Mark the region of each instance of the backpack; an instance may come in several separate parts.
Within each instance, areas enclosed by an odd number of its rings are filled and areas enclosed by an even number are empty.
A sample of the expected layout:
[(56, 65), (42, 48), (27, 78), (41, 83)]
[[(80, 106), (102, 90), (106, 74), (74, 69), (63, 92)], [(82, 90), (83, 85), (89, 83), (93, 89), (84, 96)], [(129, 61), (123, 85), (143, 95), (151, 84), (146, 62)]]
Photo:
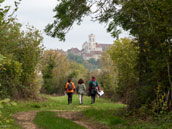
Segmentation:
[(68, 88), (68, 90), (72, 90), (73, 88), (73, 87), (72, 83), (69, 83)]
[(97, 84), (96, 86), (96, 81), (92, 81), (92, 84), (90, 93), (92, 94), (96, 94), (97, 92), (97, 88), (96, 90)]
[(92, 88), (95, 89), (96, 89), (97, 85), (96, 86), (96, 81), (92, 81)]

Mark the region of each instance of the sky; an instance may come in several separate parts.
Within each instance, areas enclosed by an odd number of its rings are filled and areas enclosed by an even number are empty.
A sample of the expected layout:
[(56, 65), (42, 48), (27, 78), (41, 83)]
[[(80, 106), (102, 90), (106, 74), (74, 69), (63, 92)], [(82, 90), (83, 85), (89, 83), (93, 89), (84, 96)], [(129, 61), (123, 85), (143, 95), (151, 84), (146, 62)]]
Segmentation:
[[(28, 24), (33, 26), (37, 29), (41, 30), (42, 34), (44, 38), (43, 42), (45, 49), (62, 49), (65, 51), (71, 48), (77, 48), (81, 50), (82, 46), (82, 44), (86, 41), (88, 41), (88, 37), (92, 32), (95, 36), (96, 43), (112, 44), (115, 40), (109, 33), (107, 33), (105, 24), (100, 24), (97, 22), (92, 22), (89, 17), (84, 18), (84, 19), (80, 26), (74, 24), (71, 30), (67, 33), (65, 42), (58, 41), (60, 40), (56, 38), (52, 38), (46, 35), (44, 31), (43, 31), (46, 25), (53, 22), (53, 17), (55, 14), (53, 10), (57, 4), (57, 0), (22, 0), (19, 6), (18, 12), (14, 14), (17, 16), (18, 22), (22, 24), (24, 26)], [(14, 2), (13, 0), (6, 0), (6, 4), (10, 5), (12, 6)], [(120, 36), (121, 37), (128, 37), (128, 33), (127, 32), (123, 32)]]

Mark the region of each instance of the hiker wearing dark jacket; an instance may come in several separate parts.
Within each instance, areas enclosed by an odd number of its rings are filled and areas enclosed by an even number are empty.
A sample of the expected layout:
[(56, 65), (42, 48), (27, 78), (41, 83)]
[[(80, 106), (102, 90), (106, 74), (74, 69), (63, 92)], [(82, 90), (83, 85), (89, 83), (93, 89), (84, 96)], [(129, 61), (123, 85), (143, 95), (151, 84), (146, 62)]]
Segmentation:
[(83, 104), (83, 96), (86, 92), (86, 87), (83, 80), (81, 79), (79, 79), (78, 84), (76, 88), (76, 91), (79, 97), (79, 103), (82, 104)]
[(68, 104), (72, 104), (72, 97), (75, 90), (75, 86), (71, 79), (68, 79), (68, 82), (66, 83), (65, 90), (68, 96)]
[(98, 85), (98, 83), (94, 76), (93, 76), (91, 81), (89, 83), (89, 90), (91, 97), (91, 104), (95, 103), (95, 98), (98, 90), (99, 92), (100, 90), (100, 89)]

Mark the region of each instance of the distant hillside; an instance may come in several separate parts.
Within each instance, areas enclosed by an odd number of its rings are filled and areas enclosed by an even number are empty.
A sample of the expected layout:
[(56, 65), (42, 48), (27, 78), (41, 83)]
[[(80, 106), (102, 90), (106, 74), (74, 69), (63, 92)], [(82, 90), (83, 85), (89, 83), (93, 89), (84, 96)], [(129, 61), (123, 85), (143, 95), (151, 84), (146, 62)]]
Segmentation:
[(86, 68), (91, 71), (96, 70), (94, 69), (99, 69), (100, 67), (100, 63), (99, 62), (101, 61), (98, 60), (94, 60), (96, 59), (92, 58), (88, 60), (85, 60), (81, 57), (83, 56), (75, 55), (74, 55), (70, 53), (69, 55), (68, 53), (68, 56), (69, 60), (73, 61), (77, 63), (81, 64)]

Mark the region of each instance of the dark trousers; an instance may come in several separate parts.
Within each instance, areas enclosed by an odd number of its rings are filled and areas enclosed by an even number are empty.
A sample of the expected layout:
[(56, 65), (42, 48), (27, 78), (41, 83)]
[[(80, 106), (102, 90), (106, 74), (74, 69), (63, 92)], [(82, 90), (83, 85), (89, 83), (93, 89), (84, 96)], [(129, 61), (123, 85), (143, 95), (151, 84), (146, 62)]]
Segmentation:
[(72, 104), (72, 97), (73, 93), (67, 93), (68, 95), (68, 104)]
[(95, 100), (96, 94), (91, 94), (91, 104), (95, 103)]

